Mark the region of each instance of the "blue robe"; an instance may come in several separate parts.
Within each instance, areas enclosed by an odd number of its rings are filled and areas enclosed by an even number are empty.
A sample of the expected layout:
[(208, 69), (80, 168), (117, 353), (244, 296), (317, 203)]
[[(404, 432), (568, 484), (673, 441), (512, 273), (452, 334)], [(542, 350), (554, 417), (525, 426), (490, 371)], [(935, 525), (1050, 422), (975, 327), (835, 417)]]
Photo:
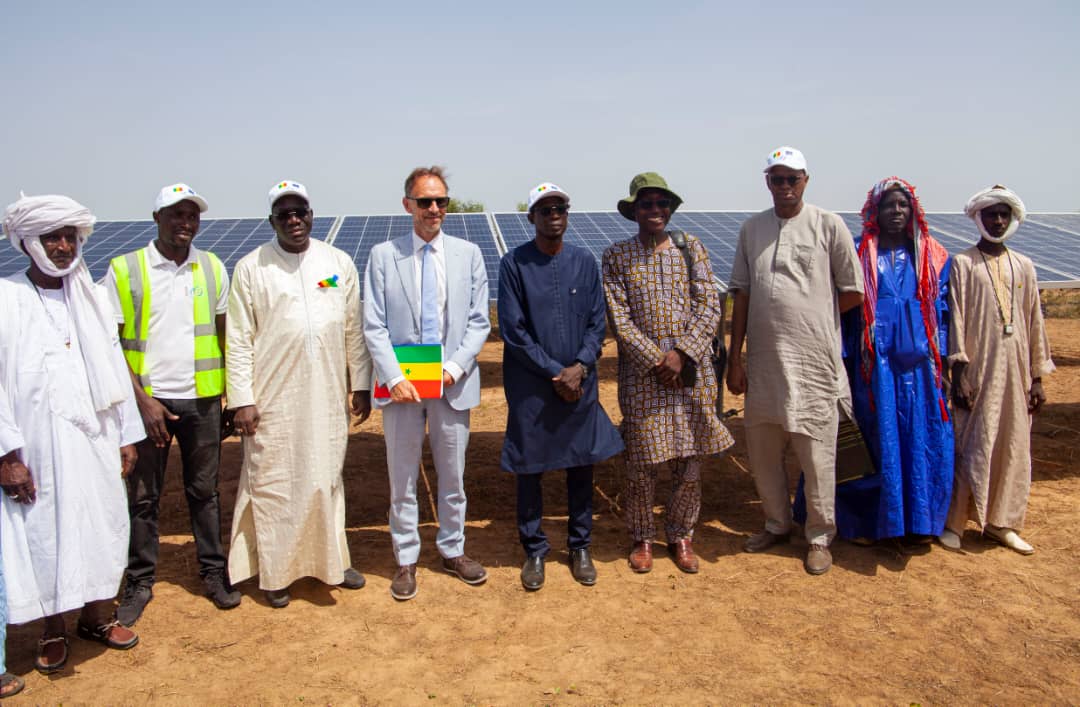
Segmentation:
[[(941, 419), (945, 393), (935, 385), (934, 363), (916, 294), (917, 280), (910, 242), (904, 247), (878, 251), (878, 294), (875, 328), (875, 359), (871, 382), (867, 384), (859, 369), (863, 317), (861, 307), (847, 312), (842, 321), (844, 358), (853, 394), (854, 415), (879, 474), (837, 486), (836, 521), (840, 537), (878, 539), (916, 534), (938, 536), (943, 531), (952, 491), (954, 454), (952, 422)], [(936, 304), (938, 320), (938, 344), (943, 364), (948, 348), (948, 304), (950, 259), (938, 274), (940, 291)]]
[[(532, 240), (508, 253), (500, 263), (498, 306), (498, 323), (504, 344), (503, 380), (508, 412), (501, 462), (502, 468), (515, 473), (537, 473), (548, 470), (587, 465), (613, 456), (624, 450), (620, 435), (599, 403), (596, 364), (600, 356), (605, 330), (605, 302), (596, 261), (587, 251), (566, 243), (555, 257), (543, 254)], [(590, 371), (583, 383), (583, 396), (576, 402), (566, 402), (556, 394), (552, 379), (576, 361), (581, 361)]]

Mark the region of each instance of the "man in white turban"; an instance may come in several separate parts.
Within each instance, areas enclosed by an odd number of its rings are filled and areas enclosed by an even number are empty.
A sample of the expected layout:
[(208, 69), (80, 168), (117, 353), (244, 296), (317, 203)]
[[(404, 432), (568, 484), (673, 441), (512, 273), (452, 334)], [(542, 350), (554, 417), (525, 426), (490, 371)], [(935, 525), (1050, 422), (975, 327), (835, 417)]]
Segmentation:
[(1035, 550), (1017, 534), (1023, 527), (1031, 480), (1030, 421), (1046, 402), (1040, 378), (1054, 370), (1040, 304), (1037, 278), (1031, 260), (1006, 248), (1005, 241), (1015, 233), (1026, 214), (1023, 202), (1009, 189), (998, 185), (974, 194), (965, 207), (966, 216), (972, 218), (981, 234), (979, 243), (953, 258), (950, 280), (950, 308), (952, 316), (948, 358), (952, 369), (956, 461), (953, 499), (941, 544), (952, 550), (961, 550), (961, 537), (969, 519), (975, 519), (985, 535), (1019, 553), (1029, 555)]
[(0, 281), (0, 419), (14, 421), (0, 440), (0, 546), (7, 592), (8, 622), (20, 624), (45, 617), (43, 634), (34, 666), (44, 674), (63, 669), (69, 653), (62, 613), (81, 607), (77, 635), (122, 650), (136, 645), (138, 636), (115, 621), (111, 609), (126, 563), (129, 526), (123, 477), (131, 468), (136, 458), (134, 443), (146, 437), (126, 371), (111, 308), (104, 291), (94, 285), (81, 256), (83, 244), (93, 230), (94, 218), (86, 208), (64, 196), (23, 197), (6, 209), (2, 227), (12, 245), (31, 256), (28, 270)]

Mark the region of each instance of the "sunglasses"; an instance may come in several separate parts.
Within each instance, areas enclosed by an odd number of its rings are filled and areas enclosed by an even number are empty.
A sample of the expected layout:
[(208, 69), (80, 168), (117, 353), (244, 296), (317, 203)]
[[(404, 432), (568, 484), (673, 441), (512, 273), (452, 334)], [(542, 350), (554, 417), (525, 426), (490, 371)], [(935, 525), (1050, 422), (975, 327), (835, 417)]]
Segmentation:
[(650, 210), (655, 207), (662, 209), (666, 209), (670, 208), (672, 204), (672, 200), (664, 198), (647, 201), (641, 201), (637, 202), (637, 208), (644, 210)]
[(772, 185), (778, 187), (784, 185), (785, 183), (789, 186), (794, 187), (803, 177), (803, 175), (788, 176), (778, 175), (769, 175), (769, 180)]
[(301, 207), (299, 208), (277, 211), (273, 215), (274, 220), (281, 224), (287, 223), (294, 215), (301, 220), (305, 219), (312, 213), (310, 209)]
[(550, 205), (538, 207), (536, 210), (542, 217), (547, 217), (553, 214), (557, 214), (561, 215), (567, 213), (569, 206), (565, 204), (558, 204), (554, 205)]
[(422, 198), (406, 197), (406, 198), (415, 202), (420, 209), (429, 209), (433, 202), (440, 209), (445, 209), (448, 205), (450, 200), (448, 196), (444, 196), (442, 197), (430, 198), (426, 197)]

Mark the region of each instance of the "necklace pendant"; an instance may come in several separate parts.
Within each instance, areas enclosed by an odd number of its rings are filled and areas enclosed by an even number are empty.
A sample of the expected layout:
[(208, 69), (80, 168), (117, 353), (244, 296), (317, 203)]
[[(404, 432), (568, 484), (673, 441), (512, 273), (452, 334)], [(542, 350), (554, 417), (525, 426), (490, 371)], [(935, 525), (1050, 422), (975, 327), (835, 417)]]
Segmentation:
[(1003, 325), (1003, 331), (1005, 336), (1012, 336), (1014, 329), (1012, 323)]

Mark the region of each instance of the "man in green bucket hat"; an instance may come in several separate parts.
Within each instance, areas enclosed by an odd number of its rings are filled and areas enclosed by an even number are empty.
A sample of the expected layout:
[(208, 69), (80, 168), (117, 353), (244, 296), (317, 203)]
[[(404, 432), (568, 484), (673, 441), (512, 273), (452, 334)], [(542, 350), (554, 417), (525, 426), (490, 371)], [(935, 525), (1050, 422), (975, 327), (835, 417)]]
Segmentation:
[(682, 572), (697, 573), (698, 561), (692, 547), (692, 537), (701, 506), (700, 472), (704, 456), (727, 450), (734, 442), (714, 411), (718, 385), (711, 361), (711, 342), (721, 317), (720, 299), (706, 249), (696, 237), (685, 235), (684, 249), (676, 244), (685, 234), (667, 231), (668, 221), (683, 201), (658, 173), (648, 171), (632, 178), (628, 196), (617, 203), (618, 213), (638, 224), (637, 236), (610, 246), (603, 255), (603, 280), (611, 327), (618, 344), (619, 403), (623, 415), (622, 434), (626, 449), (626, 521), (633, 544), (628, 563), (635, 572), (649, 572), (652, 567), (652, 542), (657, 533), (652, 512), (657, 474), (664, 465), (671, 467), (672, 487), (664, 521), (669, 551)]

